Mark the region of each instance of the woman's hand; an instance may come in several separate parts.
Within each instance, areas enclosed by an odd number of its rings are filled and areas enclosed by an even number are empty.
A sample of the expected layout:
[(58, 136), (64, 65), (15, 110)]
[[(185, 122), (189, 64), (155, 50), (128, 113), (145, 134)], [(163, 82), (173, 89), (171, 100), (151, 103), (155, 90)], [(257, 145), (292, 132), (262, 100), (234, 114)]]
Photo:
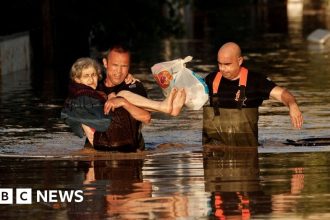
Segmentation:
[(113, 98), (117, 97), (116, 93), (113, 92), (111, 93), (107, 96), (107, 100), (111, 100), (109, 99)]
[(133, 75), (129, 73), (125, 79), (126, 80), (124, 80), (126, 84), (133, 84), (138, 81), (139, 83), (140, 81), (140, 80), (133, 77)]
[(127, 100), (121, 97), (115, 97), (117, 98), (112, 98), (107, 100), (104, 105), (104, 114), (107, 115), (108, 115), (110, 111), (114, 111), (116, 108), (123, 107), (126, 105), (127, 105)]

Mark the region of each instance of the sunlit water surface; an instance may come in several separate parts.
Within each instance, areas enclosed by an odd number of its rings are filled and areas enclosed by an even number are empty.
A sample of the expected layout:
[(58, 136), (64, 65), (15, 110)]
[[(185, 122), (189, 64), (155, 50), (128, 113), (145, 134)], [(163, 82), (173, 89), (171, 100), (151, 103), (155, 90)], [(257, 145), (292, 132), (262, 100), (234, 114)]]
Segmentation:
[[(296, 97), (304, 115), (305, 123), (301, 130), (292, 129), (287, 108), (281, 104), (272, 100), (266, 101), (260, 109), (259, 132), (259, 139), (263, 146), (258, 148), (259, 154), (253, 149), (203, 149), (201, 142), (202, 118), (202, 110), (192, 111), (185, 109), (179, 116), (174, 118), (153, 112), (152, 124), (144, 126), (143, 131), (147, 147), (146, 152), (130, 154), (101, 153), (83, 149), (84, 139), (76, 138), (58, 117), (65, 97), (57, 97), (47, 86), (37, 89), (33, 85), (30, 72), (24, 71), (2, 76), (1, 81), (0, 106), (0, 184), (1, 188), (33, 188), (33, 205), (0, 205), (0, 218), (7, 219), (142, 219), (281, 219), (330, 219), (330, 174), (330, 146), (310, 147), (298, 147), (283, 145), (287, 138), (294, 140), (313, 137), (329, 137), (330, 129), (330, 48), (310, 45), (303, 39), (290, 41), (283, 35), (266, 35), (259, 39), (241, 44), (244, 53), (246, 65), (256, 70), (265, 72), (279, 85), (288, 88)], [(146, 87), (151, 98), (160, 100), (164, 97), (151, 76), (150, 67), (157, 62), (191, 55), (195, 58), (187, 66), (204, 77), (207, 73), (216, 69), (215, 54), (211, 54), (212, 45), (200, 40), (173, 40), (164, 42), (163, 51), (159, 51), (149, 63), (133, 63), (133, 68)], [(36, 190), (84, 190), (84, 202), (36, 202)]]

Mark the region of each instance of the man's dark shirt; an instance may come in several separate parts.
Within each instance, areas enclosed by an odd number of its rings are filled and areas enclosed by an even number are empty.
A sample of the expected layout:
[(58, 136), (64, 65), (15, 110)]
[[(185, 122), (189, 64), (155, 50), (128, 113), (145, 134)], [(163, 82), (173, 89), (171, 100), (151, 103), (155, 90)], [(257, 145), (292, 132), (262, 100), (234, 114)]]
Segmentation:
[(142, 83), (140, 82), (136, 82), (133, 84), (127, 84), (124, 82), (123, 82), (120, 84), (113, 87), (106, 87), (103, 81), (98, 85), (97, 90), (105, 92), (107, 95), (113, 92), (117, 93), (123, 90), (126, 90), (142, 96), (147, 97), (147, 94), (145, 89)]
[[(142, 83), (138, 81), (133, 84), (127, 84), (124, 82), (123, 82), (120, 84), (113, 87), (106, 87), (104, 83), (104, 82), (99, 83), (98, 87), (97, 88), (98, 91), (102, 91), (108, 95), (113, 92), (117, 93), (123, 90), (126, 90), (136, 94), (140, 95), (144, 97), (147, 97), (147, 93)], [(136, 126), (133, 126), (140, 129), (134, 130), (133, 131), (133, 132), (137, 132), (137, 134), (135, 133), (138, 138), (137, 143), (138, 141), (138, 146), (134, 146), (132, 147), (137, 147), (138, 149), (143, 150), (145, 146), (144, 141), (143, 134), (142, 136), (141, 130), (142, 122), (138, 121), (136, 121)]]
[[(269, 99), (270, 92), (276, 85), (276, 84), (261, 74), (249, 71), (247, 79), (247, 83), (245, 93), (247, 98), (244, 104), (243, 108), (253, 108), (258, 107), (262, 104), (263, 100)], [(222, 77), (217, 94), (218, 98), (218, 105), (212, 107), (231, 108), (237, 108), (237, 101), (235, 101), (237, 91), (239, 90), (239, 79), (233, 81)], [(213, 81), (217, 73), (218, 72), (214, 72), (205, 77), (205, 81), (209, 89), (209, 93), (210, 97), (215, 96), (211, 93), (213, 93)]]

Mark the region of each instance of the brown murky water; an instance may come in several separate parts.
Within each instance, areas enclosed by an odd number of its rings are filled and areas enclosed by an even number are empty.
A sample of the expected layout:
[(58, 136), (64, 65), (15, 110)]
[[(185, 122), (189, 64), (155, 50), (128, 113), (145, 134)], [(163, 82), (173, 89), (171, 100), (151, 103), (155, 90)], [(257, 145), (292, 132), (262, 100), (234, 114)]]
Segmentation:
[[(203, 148), (201, 142), (202, 111), (183, 111), (176, 119), (153, 112), (152, 125), (145, 126), (143, 130), (148, 150), (142, 153), (130, 154), (99, 153), (83, 149), (84, 140), (75, 137), (59, 119), (59, 114), (64, 98), (55, 95), (51, 77), (48, 86), (36, 88), (33, 78), (29, 72), (19, 72), (1, 77), (0, 110), (0, 188), (32, 188), (32, 205), (0, 205), (0, 219), (186, 219), (328, 219), (330, 215), (330, 197), (329, 182), (330, 163), (329, 158), (330, 146), (306, 147), (283, 146), (286, 139), (297, 139), (313, 137), (329, 137), (330, 129), (330, 73), (330, 46), (310, 45), (306, 40), (302, 30), (308, 23), (298, 25), (294, 17), (288, 22), (289, 33), (283, 34), (263, 33), (241, 41), (247, 67), (266, 73), (281, 86), (287, 87), (296, 97), (304, 114), (305, 122), (303, 129), (294, 131), (291, 127), (287, 109), (280, 104), (270, 100), (260, 108), (259, 139), (263, 146), (258, 149)], [(216, 69), (216, 48), (211, 41), (194, 39), (178, 40), (173, 39), (162, 42), (160, 51), (154, 52), (154, 58), (142, 63), (133, 63), (133, 68), (148, 90), (151, 98), (162, 99), (162, 93), (150, 75), (150, 67), (157, 62), (192, 55), (195, 59), (187, 66), (202, 76)], [(59, 201), (58, 193), (52, 202), (37, 201), (37, 193), (44, 190), (83, 190), (83, 201), (79, 202)]]

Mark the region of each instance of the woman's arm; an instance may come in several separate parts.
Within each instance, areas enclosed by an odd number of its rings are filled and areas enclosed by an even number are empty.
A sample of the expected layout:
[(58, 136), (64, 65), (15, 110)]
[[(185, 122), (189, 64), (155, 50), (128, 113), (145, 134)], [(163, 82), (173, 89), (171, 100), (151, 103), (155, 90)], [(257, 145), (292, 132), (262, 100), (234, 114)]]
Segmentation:
[(104, 106), (104, 112), (105, 114), (109, 114), (110, 111), (114, 111), (117, 108), (122, 107), (129, 112), (132, 116), (134, 118), (137, 120), (147, 124), (150, 123), (151, 119), (151, 115), (149, 111), (145, 110), (134, 105), (129, 102), (124, 98), (120, 97), (115, 97), (117, 98), (112, 98), (107, 101)]

